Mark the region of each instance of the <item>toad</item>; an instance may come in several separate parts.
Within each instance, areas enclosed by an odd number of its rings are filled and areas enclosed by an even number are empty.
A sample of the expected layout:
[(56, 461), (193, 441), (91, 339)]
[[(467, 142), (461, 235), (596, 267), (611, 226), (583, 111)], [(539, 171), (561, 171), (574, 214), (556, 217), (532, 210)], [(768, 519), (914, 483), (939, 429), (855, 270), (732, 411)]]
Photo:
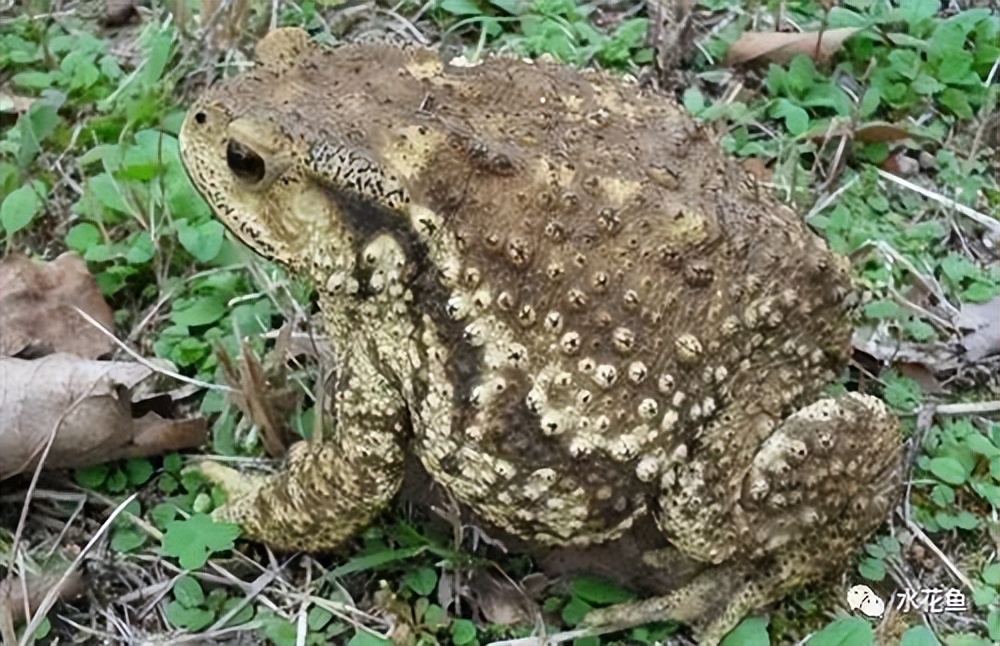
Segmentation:
[(201, 469), (229, 494), (216, 517), (239, 523), (250, 538), (292, 551), (334, 548), (370, 523), (398, 495), (407, 461), (414, 460), (476, 519), (541, 549), (612, 549), (640, 530), (656, 537), (641, 554), (642, 567), (684, 572), (651, 598), (593, 611), (584, 622), (596, 629), (670, 618), (691, 624), (703, 644), (717, 643), (747, 612), (835, 569), (882, 522), (897, 498), (900, 442), (896, 421), (877, 398), (855, 392), (826, 397), (824, 389), (845, 365), (850, 348), (849, 265), (735, 164), (675, 102), (602, 72), (573, 70), (553, 63), (494, 57), (475, 65), (441, 62), (433, 51), (374, 44), (322, 48), (299, 29), (278, 29), (259, 41), (254, 69), (209, 89), (189, 110), (179, 135), (182, 160), (193, 182), (224, 224), (250, 248), (314, 283), (338, 366), (333, 436), (291, 446), (285, 469), (274, 476), (247, 476), (209, 461)]

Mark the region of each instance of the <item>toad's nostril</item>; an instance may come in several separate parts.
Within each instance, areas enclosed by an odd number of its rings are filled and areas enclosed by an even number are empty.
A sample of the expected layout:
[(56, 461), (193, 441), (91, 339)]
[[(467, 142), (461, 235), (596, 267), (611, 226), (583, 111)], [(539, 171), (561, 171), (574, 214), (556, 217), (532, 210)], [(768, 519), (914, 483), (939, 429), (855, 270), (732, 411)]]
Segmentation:
[(199, 112), (195, 114), (195, 121), (199, 124), (203, 124), (205, 123), (207, 119), (207, 115), (203, 112)]

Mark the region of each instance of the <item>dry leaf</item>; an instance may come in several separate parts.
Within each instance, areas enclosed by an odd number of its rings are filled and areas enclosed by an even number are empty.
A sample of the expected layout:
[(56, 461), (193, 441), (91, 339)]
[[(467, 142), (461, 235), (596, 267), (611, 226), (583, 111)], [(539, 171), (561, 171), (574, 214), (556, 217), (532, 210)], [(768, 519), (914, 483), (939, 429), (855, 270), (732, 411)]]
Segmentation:
[(916, 175), (920, 169), (918, 160), (908, 156), (901, 151), (890, 155), (881, 163), (881, 168), (886, 171), (900, 177), (910, 177)]
[(298, 437), (288, 423), (300, 397), (295, 389), (288, 386), (284, 363), (287, 353), (291, 328), (286, 326), (282, 329), (274, 348), (265, 358), (263, 366), (252, 352), (247, 341), (242, 344), (239, 366), (234, 366), (228, 355), (221, 351), (217, 353), (225, 382), (233, 388), (228, 397), (257, 428), (266, 452), (273, 457), (281, 457)]
[(82, 259), (71, 253), (64, 253), (50, 263), (36, 262), (20, 254), (10, 255), (0, 260), (0, 356), (28, 355), (38, 356), (54, 352), (64, 352), (87, 358), (96, 358), (111, 351), (113, 347), (108, 337), (80, 316), (75, 307), (87, 313), (107, 328), (113, 326), (113, 312), (104, 300), (97, 285)]
[(508, 579), (499, 577), (488, 571), (478, 570), (472, 576), (463, 595), (473, 598), (483, 618), (490, 624), (506, 626), (529, 623), (538, 612), (537, 607), (518, 586)]
[[(0, 581), (0, 615), (9, 612), (14, 622), (21, 622), (24, 618), (24, 613), (26, 606), (33, 614), (52, 587), (59, 584), (63, 573), (55, 571), (29, 575), (26, 579), (11, 576)], [(84, 590), (83, 579), (79, 573), (74, 572), (63, 581), (58, 592), (58, 598), (62, 600), (69, 600), (80, 596)]]
[(956, 325), (964, 334), (961, 341), (964, 351), (964, 357), (969, 362), (977, 362), (987, 357), (1000, 354), (1000, 297), (996, 297), (985, 303), (963, 303), (960, 312)]
[(103, 14), (99, 20), (100, 24), (105, 27), (117, 27), (122, 26), (128, 23), (134, 18), (138, 17), (137, 7), (145, 3), (141, 0), (106, 0)]
[(876, 121), (864, 124), (853, 131), (853, 139), (868, 143), (884, 142), (888, 143), (905, 139), (914, 135), (904, 126), (887, 122)]
[(137, 421), (132, 418), (130, 392), (134, 386), (151, 374), (151, 369), (137, 363), (92, 361), (61, 352), (31, 361), (14, 358), (0, 358), (0, 372), (5, 376), (0, 382), (0, 480), (35, 468), (52, 433), (57, 432), (45, 464), (46, 468), (78, 467), (126, 457), (146, 456), (199, 445), (205, 440), (205, 420), (164, 420), (151, 412)]
[(0, 89), (0, 113), (9, 114), (14, 114), (18, 115), (24, 113), (29, 109), (34, 100), (33, 98), (19, 95), (11, 93), (4, 89)]
[(979, 304), (963, 303), (954, 325), (961, 331), (962, 336), (947, 340), (919, 343), (898, 340), (871, 328), (861, 328), (856, 331), (853, 340), (854, 348), (880, 361), (896, 364), (903, 363), (922, 365), (934, 375), (959, 369), (969, 365), (978, 363), (991, 356), (1000, 355), (1000, 296), (988, 302)]
[(859, 28), (838, 28), (819, 32), (784, 33), (780, 32), (746, 32), (732, 45), (723, 64), (734, 65), (752, 62), (772, 62), (782, 64), (789, 62), (796, 54), (805, 54), (820, 62), (825, 61), (838, 51), (846, 39), (855, 34)]

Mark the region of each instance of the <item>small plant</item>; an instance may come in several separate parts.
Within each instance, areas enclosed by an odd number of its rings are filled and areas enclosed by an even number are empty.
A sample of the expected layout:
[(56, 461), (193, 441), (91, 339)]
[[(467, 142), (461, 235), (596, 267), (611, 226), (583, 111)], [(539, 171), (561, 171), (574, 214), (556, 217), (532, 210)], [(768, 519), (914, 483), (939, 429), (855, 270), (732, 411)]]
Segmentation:
[(197, 513), (184, 520), (173, 520), (166, 523), (162, 543), (162, 549), (164, 554), (178, 559), (180, 566), (187, 570), (194, 570), (203, 566), (211, 554), (232, 549), (241, 530), (234, 524), (213, 522), (210, 517), (203, 513)]
[(608, 68), (625, 69), (652, 61), (652, 51), (644, 45), (648, 21), (644, 18), (628, 18), (619, 23), (610, 34), (595, 27), (590, 18), (595, 6), (567, 0), (439, 0), (435, 6), (443, 21), (454, 31), (475, 26), (479, 31), (479, 48), (488, 45), (500, 49), (509, 49), (525, 56), (537, 57), (547, 54), (562, 62), (584, 65), (593, 60)]

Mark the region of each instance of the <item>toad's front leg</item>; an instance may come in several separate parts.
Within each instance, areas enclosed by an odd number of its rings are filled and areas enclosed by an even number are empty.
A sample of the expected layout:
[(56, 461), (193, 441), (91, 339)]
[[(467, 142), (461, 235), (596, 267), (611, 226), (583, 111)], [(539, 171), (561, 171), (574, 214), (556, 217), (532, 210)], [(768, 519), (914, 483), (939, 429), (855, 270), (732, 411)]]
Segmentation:
[[(834, 399), (822, 399), (781, 421), (759, 445), (748, 468), (739, 471), (735, 482), (712, 472), (712, 464), (696, 458), (679, 465), (666, 481), (660, 501), (662, 512), (669, 521), (662, 526), (669, 539), (682, 553), (706, 564), (706, 568), (685, 586), (663, 597), (594, 611), (585, 620), (589, 625), (626, 627), (670, 618), (692, 625), (701, 644), (715, 644), (749, 612), (786, 596), (791, 590), (834, 571), (884, 519), (898, 498), (900, 441), (897, 423), (881, 402), (872, 397), (853, 393)], [(735, 436), (751, 427), (737, 428)]]
[(345, 387), (337, 393), (337, 426), (332, 439), (301, 441), (292, 446), (283, 469), (272, 476), (248, 476), (214, 462), (202, 462), (197, 469), (226, 492), (227, 502), (213, 513), (214, 519), (239, 524), (247, 537), (279, 549), (313, 551), (334, 548), (368, 524), (398, 492), (403, 474), (405, 415), (397, 390), (366, 361), (352, 361), (350, 373), (341, 377)]

